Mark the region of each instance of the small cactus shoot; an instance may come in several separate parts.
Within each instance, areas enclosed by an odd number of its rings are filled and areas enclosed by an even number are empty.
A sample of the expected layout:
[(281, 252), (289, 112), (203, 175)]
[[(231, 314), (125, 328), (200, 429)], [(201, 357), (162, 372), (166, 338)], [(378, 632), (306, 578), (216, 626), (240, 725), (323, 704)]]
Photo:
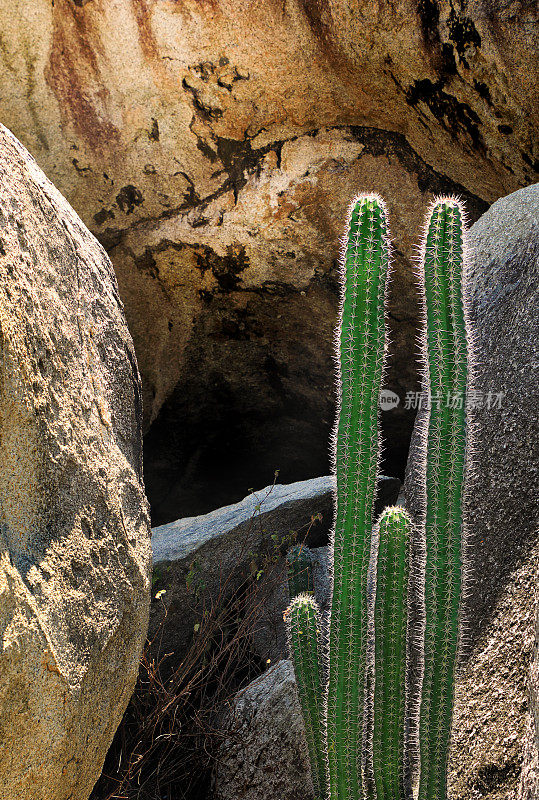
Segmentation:
[(310, 761), (315, 800), (325, 800), (327, 795), (326, 755), (325, 738), (323, 731), (322, 683), (321, 662), (319, 657), (320, 639), (318, 608), (316, 602), (311, 594), (300, 594), (294, 598), (284, 615), (288, 633), (289, 649), (294, 669), (304, 722)]
[(304, 544), (300, 544), (292, 547), (288, 550), (286, 558), (289, 595), (291, 600), (298, 595), (304, 593), (314, 593), (314, 588), (312, 562), (312, 555), (310, 549)]
[(407, 645), (408, 627), (408, 586), (410, 567), (411, 520), (403, 508), (396, 506), (385, 509), (376, 527), (377, 544), (376, 573), (376, 590), (374, 610), (374, 714), (372, 752), (372, 765), (376, 800), (406, 800), (404, 781)]

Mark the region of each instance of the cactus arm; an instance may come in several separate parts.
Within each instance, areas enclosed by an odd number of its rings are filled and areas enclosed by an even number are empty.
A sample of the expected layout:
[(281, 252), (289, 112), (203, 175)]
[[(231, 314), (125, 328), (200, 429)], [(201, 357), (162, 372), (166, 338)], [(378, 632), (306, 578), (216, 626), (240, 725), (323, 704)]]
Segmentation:
[(443, 198), (433, 204), (424, 245), (424, 272), (426, 311), (425, 365), (432, 402), (428, 419), (427, 444), (425, 528), (426, 546), (425, 583), (425, 657), (420, 709), (419, 737), (421, 769), (418, 800), (447, 800), (447, 767), (453, 706), (455, 676), (459, 646), (459, 631), (462, 601), (463, 533), (462, 503), (465, 465), (466, 427), (467, 341), (462, 289), (463, 265), (463, 211), (457, 200)]
[(337, 361), (340, 380), (340, 407), (334, 435), (334, 466), (336, 474), (336, 513), (332, 539), (333, 555), (333, 587), (328, 655), (329, 669), (326, 703), (330, 792), (330, 800), (361, 800), (364, 796), (362, 761), (368, 621), (366, 589), (370, 550), (372, 521), (379, 455), (378, 403), (385, 353), (385, 328), (384, 305), (389, 267), (389, 245), (385, 206), (378, 196), (368, 195), (356, 199), (351, 207), (342, 263), (343, 272), (340, 323), (337, 345)]
[(304, 544), (296, 545), (289, 549), (286, 556), (287, 572), (289, 595), (291, 600), (299, 594), (314, 592), (314, 588), (312, 564), (312, 555), (310, 549)]
[(294, 669), (305, 728), (315, 800), (325, 800), (327, 793), (327, 784), (324, 728), (322, 706), (322, 682), (319, 657), (320, 637), (318, 607), (311, 594), (300, 594), (293, 599), (284, 616), (287, 626), (289, 649)]
[(406, 797), (404, 783), (407, 644), (408, 626), (408, 583), (410, 571), (410, 553), (411, 521), (405, 510), (399, 507), (388, 507), (384, 511), (376, 527), (377, 545), (376, 574), (376, 591), (374, 613), (375, 654), (374, 659), (374, 716), (372, 750), (372, 768), (377, 800), (402, 800)]

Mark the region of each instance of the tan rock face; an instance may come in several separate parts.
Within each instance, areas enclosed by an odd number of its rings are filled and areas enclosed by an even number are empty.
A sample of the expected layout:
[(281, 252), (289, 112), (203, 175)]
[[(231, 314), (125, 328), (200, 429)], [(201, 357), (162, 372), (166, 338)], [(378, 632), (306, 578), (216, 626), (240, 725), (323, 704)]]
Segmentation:
[[(23, 0), (0, 7), (2, 116), (105, 245), (115, 266), (143, 377), (146, 438), (145, 469), (155, 524), (217, 507), (271, 481), (275, 467), (284, 483), (327, 472), (327, 441), (334, 409), (331, 345), (337, 305), (335, 268), (347, 205), (356, 192), (375, 188), (389, 200), (396, 264), (391, 311), (393, 355), (388, 383), (404, 399), (405, 390), (415, 389), (415, 303), (411, 259), (426, 202), (436, 193), (459, 193), (466, 201), (473, 222), (493, 200), (534, 180), (538, 70), (536, 52), (537, 15), (533, 4), (518, 1), (507, 8), (482, 0), (465, 5), (433, 0), (393, 4), (342, 0), (279, 0), (259, 4), (244, 0), (55, 0)], [(401, 408), (384, 414), (390, 466), (402, 465), (413, 414)], [(213, 495), (206, 490), (209, 481), (220, 486)]]
[[(539, 796), (539, 605), (538, 608), (535, 637), (528, 679), (528, 691), (529, 711), (525, 733), (524, 757), (520, 783), (518, 789), (517, 800), (533, 800)], [(537, 581), (535, 580), (535, 593), (537, 593)]]
[(86, 800), (98, 776), (107, 750), (131, 694), (148, 623), (150, 554), (148, 510), (142, 482), (140, 382), (132, 343), (126, 325), (112, 268), (106, 254), (17, 140), (0, 126), (0, 742), (0, 796), (6, 800)]

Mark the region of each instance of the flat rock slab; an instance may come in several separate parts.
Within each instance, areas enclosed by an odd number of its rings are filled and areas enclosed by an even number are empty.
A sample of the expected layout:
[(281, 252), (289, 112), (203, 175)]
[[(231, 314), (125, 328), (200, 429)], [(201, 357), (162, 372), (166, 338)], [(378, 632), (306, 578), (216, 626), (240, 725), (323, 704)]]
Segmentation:
[[(274, 603), (280, 629), (282, 625), (281, 605), (287, 598), (276, 599), (274, 589), (278, 594), (284, 575), (278, 571), (278, 563), (287, 547), (295, 541), (307, 541), (308, 545), (326, 544), (333, 519), (334, 480), (330, 475), (287, 485), (274, 485), (252, 494), (240, 502), (197, 517), (183, 519), (153, 529), (152, 544), (154, 563), (153, 601), (150, 622), (150, 637), (155, 634), (163, 620), (163, 602), (167, 612), (167, 618), (159, 637), (163, 652), (174, 653), (174, 661), (182, 658), (204, 611), (224, 592), (232, 593), (248, 578), (270, 574), (266, 587), (268, 602)], [(381, 476), (376, 507), (377, 515), (383, 506), (395, 503), (400, 487), (400, 480)], [(281, 652), (283, 641), (282, 632), (278, 632), (272, 644), (266, 643), (264, 652), (272, 657)], [(156, 602), (154, 596), (163, 590), (167, 592)]]
[(105, 755), (133, 690), (148, 619), (151, 557), (148, 510), (142, 480), (140, 379), (111, 264), (104, 251), (18, 141), (0, 125), (0, 757), (0, 796), (5, 800), (86, 800), (99, 775)]

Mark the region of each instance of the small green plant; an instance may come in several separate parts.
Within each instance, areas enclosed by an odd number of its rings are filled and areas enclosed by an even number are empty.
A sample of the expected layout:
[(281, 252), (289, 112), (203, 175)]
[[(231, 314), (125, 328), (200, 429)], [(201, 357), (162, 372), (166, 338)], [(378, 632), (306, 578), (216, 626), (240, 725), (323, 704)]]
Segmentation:
[(327, 792), (326, 762), (323, 730), (323, 682), (320, 652), (321, 639), (317, 604), (311, 594), (300, 594), (295, 596), (286, 613), (289, 639), (289, 647), (295, 667), (297, 679), (297, 686), (305, 725), (305, 729), (311, 767), (311, 775), (316, 800), (324, 800)]
[(288, 587), (290, 599), (293, 600), (297, 595), (308, 593), (314, 593), (314, 588), (312, 562), (312, 555), (310, 549), (304, 544), (299, 544), (289, 549), (286, 556)]
[(195, 598), (199, 599), (206, 587), (206, 585), (198, 562), (195, 558), (190, 565), (186, 577), (186, 586), (189, 591), (192, 592)]
[[(419, 479), (424, 485), (423, 519), (419, 520), (426, 554), (420, 600), (426, 608), (424, 639), (424, 669), (419, 716), (411, 706), (407, 675), (408, 645), (421, 639), (417, 622), (409, 619), (408, 604), (412, 524), (404, 509), (386, 509), (374, 530), (373, 513), (379, 456), (378, 407), (386, 347), (384, 308), (389, 269), (389, 240), (385, 204), (377, 195), (357, 197), (350, 209), (348, 230), (342, 260), (342, 292), (337, 351), (340, 404), (333, 445), (336, 480), (336, 510), (333, 537), (333, 587), (325, 688), (316, 683), (320, 639), (315, 636), (317, 611), (314, 599), (301, 596), (287, 610), (290, 645), (308, 736), (316, 800), (405, 800), (411, 796), (405, 725), (413, 735), (418, 722), (420, 767), (419, 800), (447, 800), (447, 763), (456, 666), (460, 640), (463, 572), (463, 491), (468, 448), (465, 410), (469, 360), (463, 294), (463, 209), (454, 198), (440, 198), (431, 207), (423, 247), (421, 271), (425, 305), (423, 347), (424, 390), (433, 402), (422, 431), (426, 452)], [(320, 747), (312, 752), (312, 742), (321, 742), (326, 759), (325, 779), (321, 778)], [(314, 694), (322, 690), (325, 697), (325, 715), (319, 716)], [(375, 576), (373, 595), (369, 569)]]

